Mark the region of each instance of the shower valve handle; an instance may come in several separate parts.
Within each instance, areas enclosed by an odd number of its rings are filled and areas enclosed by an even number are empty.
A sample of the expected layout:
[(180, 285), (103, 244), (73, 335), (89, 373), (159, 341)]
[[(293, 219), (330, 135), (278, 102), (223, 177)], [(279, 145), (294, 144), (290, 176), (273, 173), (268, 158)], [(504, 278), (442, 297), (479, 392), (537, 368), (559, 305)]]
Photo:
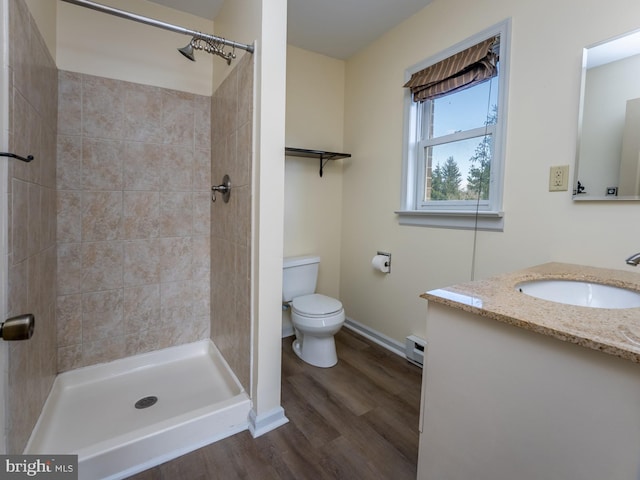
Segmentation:
[(21, 315), (15, 316), (8, 319), (4, 322), (0, 324), (0, 338), (6, 341), (27, 340), (31, 338), (33, 334), (35, 326), (35, 319), (33, 314), (23, 314)]
[(215, 186), (211, 186), (212, 194), (211, 198), (212, 202), (216, 202), (216, 192), (221, 192), (224, 203), (228, 203), (230, 198), (231, 188), (230, 178), (229, 175), (224, 175), (222, 182), (222, 184)]

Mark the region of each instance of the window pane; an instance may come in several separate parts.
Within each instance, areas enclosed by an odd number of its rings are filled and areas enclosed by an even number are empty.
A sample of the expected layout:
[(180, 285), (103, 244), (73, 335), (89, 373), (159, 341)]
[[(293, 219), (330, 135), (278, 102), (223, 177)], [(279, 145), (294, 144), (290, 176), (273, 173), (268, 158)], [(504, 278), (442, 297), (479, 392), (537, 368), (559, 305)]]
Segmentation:
[(470, 88), (433, 100), (433, 129), (431, 139), (461, 131), (464, 131), (485, 126), (488, 118), (491, 125), (496, 123), (495, 113), (497, 104), (498, 92), (498, 76), (490, 80)]
[(492, 134), (459, 141), (438, 145), (425, 148), (426, 169), (424, 194), (424, 201), (461, 200), (477, 200), (479, 193), (482, 200), (489, 199), (490, 169), (492, 154)]

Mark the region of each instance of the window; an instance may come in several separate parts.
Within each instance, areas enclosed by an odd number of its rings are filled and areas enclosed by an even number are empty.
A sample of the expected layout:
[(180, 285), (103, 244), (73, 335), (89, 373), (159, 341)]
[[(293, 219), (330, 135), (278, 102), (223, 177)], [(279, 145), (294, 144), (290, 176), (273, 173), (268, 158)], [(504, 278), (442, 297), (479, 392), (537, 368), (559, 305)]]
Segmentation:
[[(405, 102), (405, 128), (402, 208), (397, 212), (400, 224), (433, 226), (449, 228), (476, 228), (488, 230), (503, 230), (502, 191), (508, 61), (509, 22), (506, 21), (406, 70), (407, 87)], [(441, 81), (436, 82), (432, 79), (452, 66), (461, 63), (461, 58), (469, 59), (465, 68)], [(482, 59), (478, 62), (474, 55), (481, 50)], [(480, 63), (482, 73), (471, 71)]]

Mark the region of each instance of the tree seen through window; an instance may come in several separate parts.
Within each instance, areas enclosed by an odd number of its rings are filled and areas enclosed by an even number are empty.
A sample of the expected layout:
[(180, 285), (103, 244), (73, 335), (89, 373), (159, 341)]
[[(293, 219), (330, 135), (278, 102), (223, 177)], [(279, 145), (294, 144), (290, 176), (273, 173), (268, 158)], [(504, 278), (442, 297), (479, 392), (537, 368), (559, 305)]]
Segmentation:
[[(425, 194), (425, 200), (437, 201), (450, 200), (471, 200), (478, 199), (485, 200), (489, 198), (490, 180), (490, 170), (492, 154), (492, 135), (488, 132), (481, 136), (452, 143), (459, 148), (452, 149), (452, 144), (445, 144), (427, 147), (427, 155), (428, 163)], [(497, 105), (493, 105), (491, 112), (484, 125), (495, 125), (497, 121)], [(448, 155), (444, 161), (441, 160), (443, 152), (448, 150), (455, 151), (455, 154)], [(465, 166), (466, 178), (463, 174), (459, 162), (461, 156), (461, 164)], [(468, 152), (475, 143), (475, 148), (472, 154)]]

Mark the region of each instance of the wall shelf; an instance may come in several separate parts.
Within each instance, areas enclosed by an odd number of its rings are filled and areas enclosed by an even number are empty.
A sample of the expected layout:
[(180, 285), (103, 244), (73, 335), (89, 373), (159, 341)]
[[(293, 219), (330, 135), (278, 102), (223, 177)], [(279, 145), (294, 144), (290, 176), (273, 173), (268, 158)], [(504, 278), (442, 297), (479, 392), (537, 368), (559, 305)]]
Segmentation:
[(299, 148), (285, 147), (285, 154), (289, 156), (293, 156), (318, 159), (320, 167), (319, 172), (321, 178), (323, 175), (324, 166), (328, 160), (336, 160), (351, 157), (351, 154), (343, 153), (331, 152), (320, 150), (301, 149)]

